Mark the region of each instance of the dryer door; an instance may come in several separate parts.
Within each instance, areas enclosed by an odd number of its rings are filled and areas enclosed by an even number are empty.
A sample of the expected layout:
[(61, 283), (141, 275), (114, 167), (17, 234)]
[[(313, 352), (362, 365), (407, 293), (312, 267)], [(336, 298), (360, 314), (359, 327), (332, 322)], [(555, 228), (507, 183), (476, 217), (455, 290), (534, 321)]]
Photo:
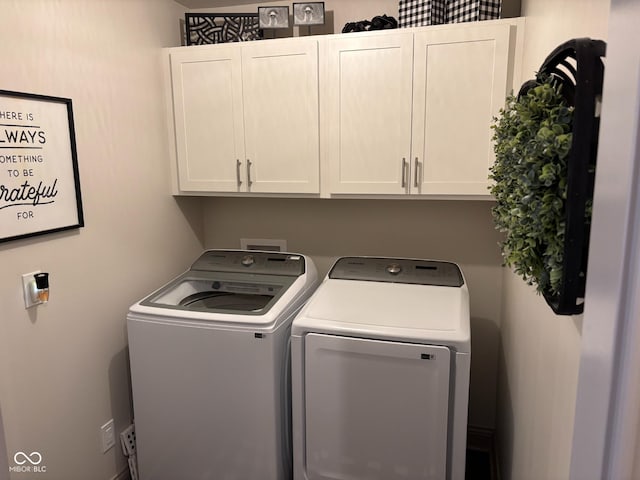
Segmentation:
[(307, 479), (312, 480), (386, 480), (427, 479), (442, 480), (446, 477), (447, 440), (450, 362), (451, 351), (446, 347), (364, 339), (318, 334), (313, 333), (305, 336), (305, 378), (304, 382), (306, 409), (305, 430)]

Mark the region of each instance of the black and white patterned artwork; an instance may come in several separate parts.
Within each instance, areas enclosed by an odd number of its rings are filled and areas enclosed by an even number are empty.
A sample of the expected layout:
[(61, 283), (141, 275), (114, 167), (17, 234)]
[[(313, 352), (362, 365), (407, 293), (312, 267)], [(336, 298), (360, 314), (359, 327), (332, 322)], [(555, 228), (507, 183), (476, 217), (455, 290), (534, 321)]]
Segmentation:
[(259, 19), (257, 14), (199, 14), (185, 13), (186, 35), (186, 39), (187, 45), (197, 45), (235, 42), (259, 40), (263, 38), (263, 33), (259, 26)]

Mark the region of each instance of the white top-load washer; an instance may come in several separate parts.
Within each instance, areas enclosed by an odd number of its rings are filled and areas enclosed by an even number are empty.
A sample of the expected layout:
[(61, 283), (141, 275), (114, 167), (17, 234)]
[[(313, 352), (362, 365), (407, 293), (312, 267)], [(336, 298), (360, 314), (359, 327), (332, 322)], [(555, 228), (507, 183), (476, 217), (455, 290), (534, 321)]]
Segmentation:
[(139, 475), (141, 480), (283, 480), (291, 477), (288, 370), (291, 321), (317, 285), (317, 272), (312, 260), (300, 254), (228, 250), (207, 250), (197, 259), (190, 269), (130, 308), (127, 319)]
[(294, 480), (463, 480), (465, 469), (467, 415), (470, 363), (470, 325), (467, 288), (461, 270), (453, 263), (426, 260), (359, 257), (345, 257), (337, 261), (309, 301), (294, 320), (292, 327), (292, 380)]

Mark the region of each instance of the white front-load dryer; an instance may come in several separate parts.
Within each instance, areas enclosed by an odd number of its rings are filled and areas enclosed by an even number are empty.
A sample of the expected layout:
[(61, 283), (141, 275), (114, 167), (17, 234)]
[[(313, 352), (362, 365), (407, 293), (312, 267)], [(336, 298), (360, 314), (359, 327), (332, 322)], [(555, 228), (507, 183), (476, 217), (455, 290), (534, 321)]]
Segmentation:
[(463, 480), (465, 469), (467, 416), (470, 366), (470, 325), (467, 288), (461, 270), (454, 263), (426, 260), (359, 257), (346, 257), (338, 260), (292, 324), (292, 384), (294, 480)]
[(127, 319), (139, 477), (143, 480), (286, 480), (291, 479), (291, 458), (289, 410), (289, 345), (291, 321), (318, 284), (314, 262), (301, 254), (227, 250), (208, 250), (184, 273), (130, 308)]

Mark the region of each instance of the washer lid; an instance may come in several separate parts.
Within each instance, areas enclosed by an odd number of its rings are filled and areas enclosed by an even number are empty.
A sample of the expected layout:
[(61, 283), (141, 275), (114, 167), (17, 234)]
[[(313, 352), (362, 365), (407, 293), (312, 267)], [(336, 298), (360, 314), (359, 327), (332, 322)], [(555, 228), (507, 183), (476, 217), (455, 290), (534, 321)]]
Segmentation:
[(190, 270), (140, 302), (144, 306), (183, 311), (229, 313), (253, 315), (263, 315), (271, 309), (282, 295), (294, 282), (297, 277), (266, 275), (246, 275), (235, 273)]
[(308, 297), (317, 277), (314, 265), (308, 258), (300, 254), (238, 250), (207, 250), (195, 261), (189, 270), (129, 308), (131, 312), (210, 322), (224, 322), (267, 325), (275, 322), (282, 313), (295, 307)]

